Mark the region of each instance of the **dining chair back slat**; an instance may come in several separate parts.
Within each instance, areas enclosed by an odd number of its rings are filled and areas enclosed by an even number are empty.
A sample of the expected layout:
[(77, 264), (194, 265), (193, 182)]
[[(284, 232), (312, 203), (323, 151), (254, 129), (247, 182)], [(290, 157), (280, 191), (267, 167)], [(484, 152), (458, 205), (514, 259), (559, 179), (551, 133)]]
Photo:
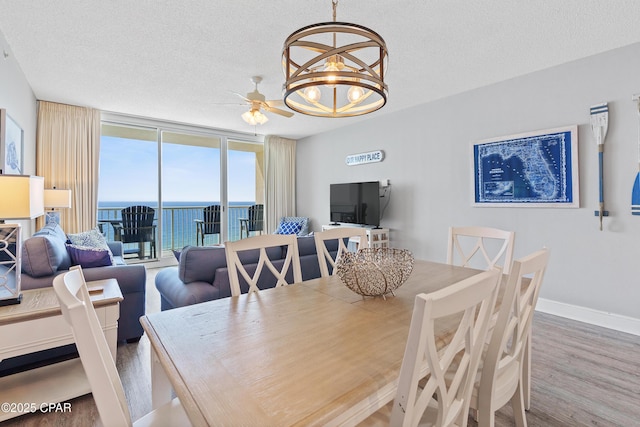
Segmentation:
[[(314, 236), (321, 277), (327, 277), (336, 273), (335, 266), (337, 261), (343, 253), (349, 251), (348, 244), (351, 241), (356, 242), (356, 250), (369, 247), (366, 231), (364, 228), (350, 227), (340, 227), (314, 233)], [(338, 247), (335, 260), (326, 246), (326, 242), (330, 240), (338, 240)]]
[[(241, 295), (240, 276), (249, 284), (248, 293), (259, 292), (258, 281), (266, 267), (276, 279), (275, 287), (290, 284), (287, 280), (287, 273), (291, 267), (293, 274), (293, 283), (302, 281), (301, 268), (296, 235), (262, 235), (251, 237), (233, 242), (225, 242), (225, 250), (232, 297)], [(255, 270), (251, 274), (240, 258), (240, 253), (252, 250), (259, 250), (259, 258)], [(267, 254), (267, 248), (280, 247), (286, 250), (286, 256), (277, 260), (282, 262), (282, 268), (277, 268)]]
[(524, 403), (525, 382), (522, 380), (530, 375), (525, 359), (530, 341), (533, 316), (549, 258), (549, 249), (542, 249), (524, 257), (514, 261), (507, 283), (496, 322), (478, 375), (479, 379), (474, 392), (471, 407), (478, 410), (477, 416), (479, 426), (493, 426), (496, 411), (511, 401), (516, 426), (521, 427), (527, 426)]
[[(498, 292), (501, 272), (497, 270), (489, 270), (432, 293), (416, 295), (406, 347), (399, 376), (397, 393), (394, 401), (364, 421), (361, 425), (379, 425), (381, 420), (386, 419), (382, 424), (397, 426), (415, 426), (425, 422), (440, 426), (467, 426), (469, 403), (479, 362)], [(442, 342), (437, 338), (444, 327), (450, 332), (448, 341)], [(453, 381), (448, 381), (445, 376), (456, 361)], [(390, 420), (385, 414), (390, 411)]]
[(447, 262), (448, 264), (487, 269), (495, 268), (495, 266), (502, 267), (504, 273), (508, 275), (513, 257), (515, 232), (488, 227), (467, 226), (469, 227), (450, 227), (448, 241)]
[(81, 267), (73, 266), (69, 271), (54, 278), (53, 286), (65, 321), (70, 325), (77, 349), (95, 401), (102, 424), (106, 427), (134, 426), (188, 426), (190, 423), (182, 407), (177, 399), (149, 413), (139, 420), (132, 424), (124, 390), (114, 361), (89, 294)]

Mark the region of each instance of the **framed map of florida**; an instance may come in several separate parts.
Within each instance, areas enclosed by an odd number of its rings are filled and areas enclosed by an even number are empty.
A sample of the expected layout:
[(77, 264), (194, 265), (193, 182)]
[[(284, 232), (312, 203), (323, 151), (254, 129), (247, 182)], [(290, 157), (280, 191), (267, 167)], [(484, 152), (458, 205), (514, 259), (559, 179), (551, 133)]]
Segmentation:
[(473, 142), (474, 192), (474, 206), (521, 207), (558, 207), (579, 208), (579, 189), (577, 125), (567, 127), (533, 132)]

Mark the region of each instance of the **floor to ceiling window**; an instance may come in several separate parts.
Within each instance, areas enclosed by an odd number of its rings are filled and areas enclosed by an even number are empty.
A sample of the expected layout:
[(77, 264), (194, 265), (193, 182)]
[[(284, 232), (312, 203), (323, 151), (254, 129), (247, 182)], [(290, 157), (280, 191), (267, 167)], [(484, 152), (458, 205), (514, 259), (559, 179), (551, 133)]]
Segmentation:
[(259, 138), (241, 137), (203, 128), (122, 117), (103, 121), (101, 136), (98, 219), (109, 239), (122, 239), (118, 229), (124, 208), (136, 205), (148, 206), (156, 211), (153, 226), (153, 242), (125, 243), (125, 249), (128, 258), (146, 260), (154, 258), (151, 245), (155, 245), (157, 257), (173, 256), (171, 250), (181, 250), (184, 246), (202, 244), (196, 233), (198, 222), (203, 220), (205, 206), (220, 205), (221, 217), (220, 233), (204, 235), (204, 245), (212, 245), (240, 238), (240, 219), (247, 217), (250, 206), (264, 203), (263, 145)]

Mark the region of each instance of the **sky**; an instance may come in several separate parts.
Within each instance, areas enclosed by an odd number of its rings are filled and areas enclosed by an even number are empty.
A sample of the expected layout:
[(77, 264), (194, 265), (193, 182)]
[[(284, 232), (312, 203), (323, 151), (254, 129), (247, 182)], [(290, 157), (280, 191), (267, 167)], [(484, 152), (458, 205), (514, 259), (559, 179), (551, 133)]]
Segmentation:
[[(100, 157), (99, 202), (110, 201), (140, 201), (151, 202), (157, 200), (158, 190), (157, 170), (158, 166), (157, 145), (155, 141), (145, 141), (103, 136), (101, 140)], [(176, 144), (163, 144), (163, 201), (168, 202), (206, 201), (211, 202), (220, 202), (220, 149)], [(228, 160), (228, 201), (255, 201), (255, 154), (250, 152), (229, 151)]]

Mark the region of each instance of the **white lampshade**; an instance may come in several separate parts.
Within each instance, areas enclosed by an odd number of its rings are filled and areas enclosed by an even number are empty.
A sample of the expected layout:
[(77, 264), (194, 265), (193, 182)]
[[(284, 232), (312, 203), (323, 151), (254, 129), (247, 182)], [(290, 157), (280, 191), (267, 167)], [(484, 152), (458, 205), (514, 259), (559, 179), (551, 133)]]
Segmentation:
[(2, 200), (0, 204), (0, 219), (32, 219), (44, 214), (44, 178), (39, 176), (17, 175), (0, 175), (0, 196)]
[(71, 190), (61, 189), (44, 189), (44, 208), (71, 208)]

